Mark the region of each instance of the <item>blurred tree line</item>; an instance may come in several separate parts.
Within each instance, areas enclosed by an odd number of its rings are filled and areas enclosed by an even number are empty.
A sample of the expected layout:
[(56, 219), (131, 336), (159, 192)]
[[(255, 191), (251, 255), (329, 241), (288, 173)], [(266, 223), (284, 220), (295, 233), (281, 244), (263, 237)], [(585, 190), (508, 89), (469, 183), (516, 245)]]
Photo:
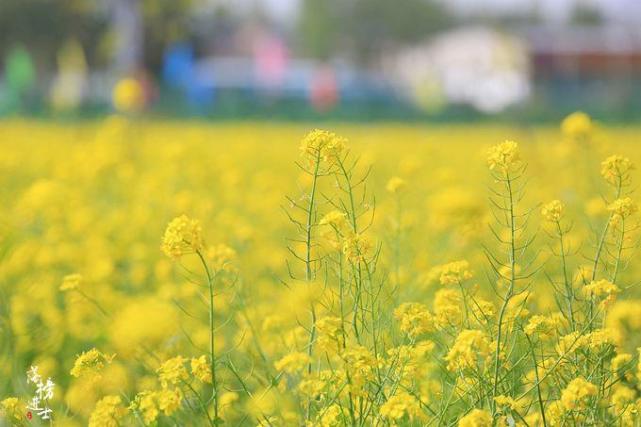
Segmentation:
[(118, 6), (124, 5), (130, 9), (143, 35), (142, 42), (142, 58), (143, 63), (157, 66), (167, 43), (173, 38), (187, 35), (179, 33), (188, 31), (187, 19), (193, 0), (1, 0), (0, 5), (0, 58), (5, 57), (12, 47), (18, 45), (23, 46), (31, 52), (37, 64), (43, 66), (54, 63), (57, 53), (69, 40), (77, 40), (83, 48), (89, 65), (98, 67), (107, 66), (114, 58), (118, 36)]
[[(83, 47), (88, 65), (92, 67), (107, 67), (113, 62), (119, 48), (118, 37), (122, 37), (123, 30), (118, 25), (118, 8), (130, 9), (129, 25), (136, 25), (141, 35), (139, 59), (149, 70), (156, 71), (160, 68), (164, 51), (169, 44), (178, 40), (192, 41), (198, 50), (210, 52), (211, 48), (225, 43), (233, 33), (248, 24), (262, 24), (287, 38), (294, 52), (302, 56), (323, 59), (335, 56), (346, 56), (365, 63), (373, 59), (381, 49), (394, 48), (397, 44), (416, 41), (451, 24), (452, 20), (440, 4), (432, 0), (403, 0), (402, 5), (388, 0), (301, 0), (297, 21), (286, 24), (271, 22), (262, 11), (260, 1), (255, 2), (254, 7), (241, 16), (226, 8), (225, 3), (200, 0), (0, 0), (0, 62), (15, 45), (21, 45), (30, 52), (38, 68), (50, 68), (55, 64), (57, 52), (70, 40), (75, 40)], [(124, 47), (135, 42), (135, 38), (124, 43)]]
[(303, 0), (298, 29), (299, 38), (302, 42), (300, 48), (304, 54), (319, 58), (326, 58), (338, 53), (347, 55), (358, 60), (367, 62), (373, 59), (382, 49), (393, 48), (400, 44), (420, 41), (430, 34), (440, 31), (452, 25), (453, 21), (441, 4), (430, 0), (405, 0), (401, 3), (385, 0)]
[(0, 5), (0, 60), (5, 57), (14, 46), (19, 45), (29, 50), (37, 64), (42, 66), (54, 63), (58, 51), (70, 37), (77, 39), (85, 49), (86, 55), (93, 65), (100, 62), (100, 44), (107, 28), (107, 22), (104, 11), (98, 6), (99, 2), (95, 2), (79, 0), (1, 0)]

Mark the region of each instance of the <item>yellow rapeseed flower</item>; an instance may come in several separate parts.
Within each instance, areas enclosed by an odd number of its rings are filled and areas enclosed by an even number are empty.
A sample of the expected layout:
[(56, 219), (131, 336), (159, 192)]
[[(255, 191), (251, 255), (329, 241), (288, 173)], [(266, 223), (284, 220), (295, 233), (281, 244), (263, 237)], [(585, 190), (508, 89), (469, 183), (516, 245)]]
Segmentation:
[(64, 277), (62, 283), (59, 288), (62, 291), (69, 291), (77, 289), (82, 285), (83, 277), (79, 274), (71, 274)]
[(599, 306), (603, 309), (610, 305), (616, 298), (616, 296), (620, 291), (619, 287), (605, 279), (600, 279), (602, 280), (593, 281), (583, 287), (582, 291), (585, 296), (599, 300)]
[(516, 142), (512, 141), (507, 141), (494, 146), (489, 149), (487, 153), (487, 163), (490, 170), (496, 171), (502, 174), (505, 174), (519, 167), (521, 163), (520, 153)]
[(74, 377), (79, 378), (81, 377), (90, 376), (96, 379), (100, 377), (100, 373), (105, 367), (111, 363), (115, 356), (116, 355), (107, 355), (94, 348), (93, 348), (88, 351), (84, 352), (77, 357), (70, 373)]
[(190, 363), (192, 375), (196, 378), (205, 383), (212, 383), (212, 377), (211, 368), (206, 355), (202, 355), (197, 358), (192, 358)]
[(623, 183), (628, 173), (634, 169), (634, 165), (629, 159), (629, 158), (618, 155), (612, 155), (605, 159), (601, 164), (601, 175), (607, 182), (613, 185), (618, 185)]
[(369, 238), (361, 234), (356, 234), (352, 233), (343, 239), (342, 251), (349, 261), (353, 263), (357, 263), (363, 261), (373, 248), (373, 246)]
[(394, 194), (399, 193), (406, 185), (406, 183), (402, 178), (398, 177), (393, 177), (387, 182), (386, 186), (386, 190), (391, 193)]
[(491, 354), (490, 342), (489, 338), (483, 331), (477, 330), (463, 330), (456, 338), (448, 353), (444, 358), (447, 363), (447, 369), (451, 371), (470, 369), (475, 369)]
[(121, 420), (127, 414), (127, 409), (122, 404), (121, 396), (111, 395), (107, 395), (98, 401), (89, 419), (89, 427), (117, 427), (121, 425)]
[(319, 427), (337, 427), (345, 424), (341, 422), (342, 415), (342, 411), (339, 405), (333, 404), (319, 413), (320, 418), (318, 422)]
[(142, 416), (145, 425), (150, 425), (156, 420), (160, 413), (157, 402), (157, 396), (155, 392), (151, 391), (144, 391), (139, 393), (129, 407), (129, 409), (139, 412)]
[(634, 214), (638, 211), (638, 207), (636, 203), (629, 197), (625, 197), (616, 200), (610, 204), (607, 208), (613, 215), (613, 220), (616, 221), (625, 219)]
[(18, 398), (14, 397), (10, 397), (0, 401), (0, 414), (6, 420), (12, 424), (17, 423), (23, 420), (25, 416), (26, 412), (26, 408), (24, 404)]
[(567, 137), (573, 140), (583, 140), (590, 136), (593, 131), (593, 124), (590, 116), (583, 112), (578, 111), (568, 115), (568, 116), (564, 118), (561, 124), (561, 132)]
[(563, 317), (560, 315), (547, 316), (541, 315), (535, 315), (530, 318), (527, 324), (524, 328), (524, 332), (531, 337), (535, 335), (542, 339), (551, 339), (555, 337), (560, 327), (563, 323)]
[(301, 352), (294, 352), (288, 354), (273, 364), (276, 370), (294, 374), (302, 372), (307, 366), (310, 363), (311, 359), (307, 353)]
[(458, 427), (491, 427), (493, 424), (493, 420), (491, 414), (487, 410), (479, 409), (474, 409), (459, 420)]
[(469, 279), (473, 277), (473, 275), (469, 268), (469, 263), (463, 259), (459, 261), (451, 262), (447, 264), (441, 266), (440, 273), (440, 278), (439, 278), (441, 285), (457, 285), (464, 281)]
[(186, 254), (194, 253), (203, 249), (204, 243), (202, 233), (202, 228), (199, 221), (190, 218), (185, 215), (181, 215), (171, 221), (167, 227), (163, 237), (161, 248), (166, 255), (172, 258), (179, 258)]
[(394, 310), (394, 315), (400, 323), (400, 329), (411, 337), (416, 337), (422, 334), (434, 331), (434, 318), (425, 305), (418, 303), (405, 303), (402, 304)]
[(400, 392), (390, 397), (380, 408), (380, 412), (381, 416), (393, 421), (399, 420), (406, 416), (411, 420), (422, 417), (423, 416), (419, 401), (413, 396), (405, 392)]
[(597, 394), (597, 387), (593, 384), (580, 377), (571, 380), (561, 394), (561, 402), (566, 410), (581, 410), (587, 407), (589, 399)]
[(207, 250), (206, 254), (206, 258), (210, 261), (211, 268), (216, 271), (228, 271), (233, 269), (231, 263), (236, 257), (236, 251), (228, 246), (224, 244), (217, 244), (219, 245), (210, 246)]
[(185, 359), (181, 356), (177, 356), (165, 361), (157, 370), (158, 376), (164, 388), (170, 385), (174, 386), (179, 384), (179, 382), (188, 378), (188, 374), (185, 365)]
[(334, 133), (325, 130), (315, 129), (308, 133), (302, 140), (300, 148), (302, 155), (307, 158), (310, 162), (315, 162), (316, 160), (323, 161), (329, 166), (331, 166), (338, 161), (346, 149), (346, 139), (339, 136)]
[(547, 221), (554, 223), (559, 222), (563, 214), (564, 208), (563, 203), (558, 200), (554, 200), (542, 206), (541, 213), (542, 217)]

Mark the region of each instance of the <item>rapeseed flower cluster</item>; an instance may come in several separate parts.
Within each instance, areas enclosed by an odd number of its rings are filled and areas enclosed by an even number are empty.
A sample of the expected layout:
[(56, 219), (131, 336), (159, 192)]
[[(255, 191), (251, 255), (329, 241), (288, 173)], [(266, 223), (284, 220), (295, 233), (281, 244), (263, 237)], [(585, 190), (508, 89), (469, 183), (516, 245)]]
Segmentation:
[(542, 206), (541, 213), (542, 217), (546, 220), (553, 223), (558, 223), (561, 219), (563, 214), (564, 208), (563, 203), (558, 200), (554, 200)]
[(487, 162), (489, 169), (502, 174), (506, 174), (518, 167), (521, 163), (520, 153), (518, 149), (518, 144), (513, 141), (506, 141), (498, 145), (494, 146), (488, 150)]
[[(629, 131), (601, 129), (583, 112), (567, 117), (561, 129), (533, 128), (532, 135), (500, 127), (472, 128), (430, 128), (432, 143), (419, 129), (390, 126), (371, 131), (344, 125), (336, 133), (316, 129), (301, 137), (298, 126), (186, 125), (136, 122), (136, 94), (123, 85), (119, 109), (128, 114), (72, 130), (58, 124), (4, 123), (0, 138), (7, 148), (0, 162), (7, 189), (0, 196), (7, 207), (0, 221), (3, 279), (0, 284), (0, 424), (26, 426), (45, 411), (54, 426), (192, 425), (297, 426), (394, 425), (522, 426), (603, 425), (635, 426), (641, 423), (641, 325), (635, 244), (639, 239), (635, 167), (641, 156)], [(38, 382), (25, 382), (24, 373), (33, 364), (43, 373)], [(608, 140), (617, 140), (616, 150), (626, 155), (612, 154)], [(507, 134), (519, 141), (499, 142)]]
[(174, 258), (179, 258), (186, 254), (195, 253), (203, 249), (204, 244), (202, 234), (202, 228), (198, 220), (191, 219), (185, 215), (181, 215), (170, 222), (165, 231), (162, 242), (162, 250), (168, 256)]
[(99, 377), (101, 372), (105, 367), (107, 365), (111, 363), (115, 356), (116, 355), (106, 355), (94, 348), (90, 349), (90, 350), (79, 355), (74, 363), (74, 365), (70, 372), (72, 376), (77, 378), (84, 377)]

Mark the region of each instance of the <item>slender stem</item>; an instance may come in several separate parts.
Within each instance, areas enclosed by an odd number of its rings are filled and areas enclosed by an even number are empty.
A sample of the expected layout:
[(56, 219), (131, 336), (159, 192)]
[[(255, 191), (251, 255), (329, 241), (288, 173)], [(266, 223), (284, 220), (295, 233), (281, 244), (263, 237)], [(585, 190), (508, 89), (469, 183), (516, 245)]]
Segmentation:
[(499, 376), (499, 363), (501, 347), (503, 320), (508, 304), (513, 294), (515, 281), (515, 222), (514, 203), (512, 185), (512, 181), (508, 173), (506, 173), (506, 187), (509, 199), (509, 223), (511, 236), (510, 241), (509, 253), (510, 273), (510, 280), (509, 287), (505, 295), (498, 319), (497, 336), (497, 341), (495, 353), (495, 365), (492, 398), (491, 404), (493, 414), (496, 410), (496, 404), (494, 399), (497, 395)]
[(617, 249), (617, 256), (615, 261), (615, 265), (611, 280), (612, 283), (616, 283), (617, 278), (619, 270), (624, 241), (625, 235), (625, 221), (622, 217), (621, 222), (621, 230), (619, 242)]
[(610, 215), (606, 224), (605, 225), (601, 235), (599, 241), (592, 268), (591, 281), (593, 281), (596, 279), (597, 271), (598, 266), (601, 254), (610, 225), (611, 221), (614, 216)]
[(75, 290), (83, 297), (95, 306), (100, 311), (103, 316), (108, 317), (109, 317), (109, 315), (105, 309), (101, 306), (99, 302), (85, 293), (79, 289)]
[(351, 180), (347, 171), (342, 161), (338, 161), (342, 174), (346, 181), (349, 190), (348, 195), (349, 195), (350, 207), (351, 211), (350, 213), (353, 231), (355, 233), (357, 233), (357, 224), (355, 204), (353, 194)]
[[(355, 267), (356, 273), (355, 292), (356, 296), (354, 302), (354, 310), (352, 324), (357, 341), (360, 345), (361, 341), (358, 325), (358, 314), (360, 308), (361, 316), (361, 324), (365, 325), (365, 316), (362, 298), (362, 286), (363, 282), (362, 273), (362, 267), (360, 262), (358, 262)], [(348, 213), (351, 220), (352, 231), (355, 236), (358, 236), (358, 227), (357, 216), (354, 198), (352, 183), (350, 176), (343, 162), (339, 160), (338, 162), (341, 173), (345, 181), (349, 198), (349, 209)]]
[[(611, 213), (606, 224), (605, 225), (602, 233), (598, 243), (597, 250), (593, 264), (593, 268), (591, 277), (591, 281), (594, 281), (596, 279), (597, 269), (600, 257), (610, 225), (614, 215)], [(616, 199), (620, 199), (622, 188), (622, 182), (620, 178), (617, 185), (616, 194)]]
[(312, 280), (312, 267), (311, 254), (312, 248), (311, 235), (313, 226), (315, 202), (315, 199), (320, 166), (320, 150), (316, 156), (311, 189), (309, 197), (309, 202), (307, 210), (306, 229), (306, 256), (305, 260), (306, 270), (306, 281), (309, 282)]
[(563, 272), (563, 277), (567, 295), (568, 301), (568, 305), (569, 317), (571, 325), (573, 331), (575, 330), (575, 326), (573, 306), (574, 296), (574, 290), (572, 284), (568, 278), (567, 265), (564, 242), (564, 234), (559, 221), (556, 221), (557, 230), (559, 238), (560, 246), (561, 259)]
[(535, 374), (537, 395), (539, 406), (543, 424), (544, 427), (547, 427), (547, 421), (546, 423), (545, 413), (542, 395), (540, 385), (537, 362), (534, 347), (529, 337), (525, 334), (527, 340), (530, 347), (531, 352), (533, 361), (533, 365)]
[(396, 219), (395, 230), (394, 260), (395, 276), (395, 285), (400, 288), (400, 274), (401, 252), (401, 244), (402, 230), (401, 226), (402, 214), (402, 210), (400, 197), (397, 193), (395, 196)]
[(574, 345), (578, 342), (581, 337), (590, 327), (595, 317), (593, 317), (588, 319), (588, 321), (586, 325), (579, 333), (574, 339), (567, 347), (569, 349), (559, 356), (555, 361), (549, 368), (545, 369), (543, 374), (539, 381), (537, 381), (535, 385), (531, 386), (520, 395), (517, 400), (523, 398), (539, 384), (543, 382), (547, 377), (553, 373), (557, 366), (559, 366), (569, 353), (575, 351)]
[[(314, 170), (311, 190), (309, 196), (309, 202), (307, 210), (306, 231), (306, 236), (305, 279), (308, 284), (313, 280), (312, 261), (312, 232), (314, 217), (316, 192), (319, 175), (320, 165), (320, 149), (316, 155), (314, 163)], [(313, 348), (316, 332), (316, 313), (314, 304), (312, 301), (310, 305), (311, 317), (310, 333), (307, 352), (310, 359), (307, 368), (308, 376), (312, 371), (312, 366), (311, 357), (313, 353)], [(310, 419), (312, 400), (309, 398), (306, 410), (306, 420)]]
[[(610, 225), (614, 217), (614, 213), (611, 213), (608, 218), (601, 235), (598, 243), (597, 250), (593, 263), (591, 278), (591, 282), (592, 281), (596, 280), (598, 266), (600, 258), (605, 242)], [(621, 178), (619, 178), (616, 191), (616, 200), (620, 197), (622, 189), (622, 182)], [(591, 299), (589, 306), (589, 317), (592, 317), (594, 310), (594, 303)]]
[(467, 296), (464, 288), (463, 285), (460, 280), (457, 280), (457, 283), (460, 289), (461, 295), (463, 302), (465, 310), (465, 326), (466, 328), (470, 328), (470, 311), (469, 305), (467, 300)]
[[(346, 348), (347, 337), (344, 326), (345, 322), (344, 305), (344, 290), (343, 267), (343, 254), (339, 251), (338, 255), (339, 257), (339, 299), (340, 307), (341, 329), (342, 338), (341, 349), (343, 352)], [(348, 392), (349, 402), (349, 414), (352, 425), (356, 425), (356, 419), (354, 411), (354, 401), (351, 386), (352, 383), (349, 369), (346, 369), (346, 378), (350, 388)], [(337, 232), (335, 237), (339, 237)]]
[(206, 406), (201, 397), (199, 393), (194, 389), (192, 385), (185, 381), (182, 382), (192, 391), (192, 392), (195, 396), (198, 402), (201, 409), (204, 413), (211, 427), (216, 425), (215, 423), (210, 416), (207, 410)]
[(219, 420), (218, 401), (218, 388), (215, 365), (216, 363), (215, 354), (214, 319), (214, 290), (215, 274), (212, 273), (201, 251), (196, 252), (200, 259), (206, 273), (209, 291), (209, 307), (210, 355), (210, 366), (212, 378), (212, 396), (214, 403), (214, 418), (216, 424)]

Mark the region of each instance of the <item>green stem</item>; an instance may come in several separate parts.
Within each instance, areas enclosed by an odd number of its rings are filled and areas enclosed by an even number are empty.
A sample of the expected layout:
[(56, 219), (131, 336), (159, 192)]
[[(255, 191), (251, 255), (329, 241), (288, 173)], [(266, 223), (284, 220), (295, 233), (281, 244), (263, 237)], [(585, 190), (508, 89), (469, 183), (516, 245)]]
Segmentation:
[(560, 244), (560, 248), (562, 265), (564, 282), (566, 290), (568, 301), (568, 305), (569, 315), (571, 326), (573, 332), (575, 330), (575, 326), (573, 310), (574, 290), (572, 284), (568, 278), (567, 267), (567, 263), (565, 254), (564, 239), (564, 234), (559, 222), (557, 219), (556, 223)]
[(499, 364), (502, 335), (503, 319), (509, 302), (513, 294), (515, 281), (515, 224), (514, 203), (512, 187), (512, 182), (508, 172), (506, 175), (506, 183), (509, 200), (509, 208), (510, 220), (509, 224), (511, 233), (509, 253), (510, 271), (510, 283), (501, 308), (498, 321), (497, 332), (497, 341), (495, 353), (495, 365), (492, 398), (491, 404), (493, 414), (496, 410), (495, 396), (497, 396), (499, 375)]
[(621, 220), (621, 231), (620, 238), (617, 250), (617, 255), (615, 263), (615, 266), (611, 281), (612, 283), (616, 283), (617, 278), (619, 270), (621, 257), (623, 248), (625, 233), (625, 222), (623, 218)]
[[(306, 231), (306, 251), (305, 264), (306, 270), (305, 275), (305, 279), (308, 285), (309, 285), (313, 278), (312, 265), (312, 231), (314, 218), (315, 200), (320, 167), (320, 151), (318, 151), (315, 160), (312, 185), (309, 197), (309, 202), (307, 210)], [(311, 317), (310, 333), (307, 352), (310, 360), (306, 369), (309, 376), (312, 371), (312, 366), (311, 357), (313, 353), (313, 348), (316, 332), (316, 315), (314, 303), (312, 301), (310, 305)], [(306, 420), (309, 422), (312, 402), (309, 398), (306, 411)]]
[(192, 386), (192, 385), (185, 381), (182, 382), (192, 391), (192, 392), (195, 396), (198, 402), (210, 425), (210, 426), (214, 426), (216, 425), (210, 416), (207, 409), (205, 404), (202, 399), (200, 395)]
[(218, 388), (215, 365), (215, 354), (214, 319), (214, 285), (215, 277), (210, 270), (204, 257), (201, 251), (196, 251), (202, 263), (206, 273), (209, 291), (209, 307), (210, 353), (210, 366), (212, 378), (212, 396), (214, 403), (214, 422), (218, 423), (219, 419), (218, 404)]
[[(360, 309), (361, 317), (361, 324), (365, 325), (365, 316), (362, 298), (363, 293), (362, 288), (363, 281), (361, 264), (359, 261), (356, 266), (356, 276), (354, 310), (352, 323), (357, 341), (360, 345), (361, 341), (358, 325), (358, 314)], [(353, 190), (351, 179), (342, 161), (339, 160), (338, 163), (343, 177), (348, 190), (347, 192), (349, 197), (349, 211), (348, 213), (351, 219), (352, 231), (355, 236), (358, 236), (358, 225)]]
[(547, 427), (547, 421), (546, 423), (545, 413), (542, 396), (540, 385), (536, 356), (534, 351), (534, 347), (530, 339), (526, 334), (526, 338), (530, 347), (531, 352), (533, 361), (533, 365), (535, 374), (537, 395), (538, 402), (543, 424), (544, 427)]

